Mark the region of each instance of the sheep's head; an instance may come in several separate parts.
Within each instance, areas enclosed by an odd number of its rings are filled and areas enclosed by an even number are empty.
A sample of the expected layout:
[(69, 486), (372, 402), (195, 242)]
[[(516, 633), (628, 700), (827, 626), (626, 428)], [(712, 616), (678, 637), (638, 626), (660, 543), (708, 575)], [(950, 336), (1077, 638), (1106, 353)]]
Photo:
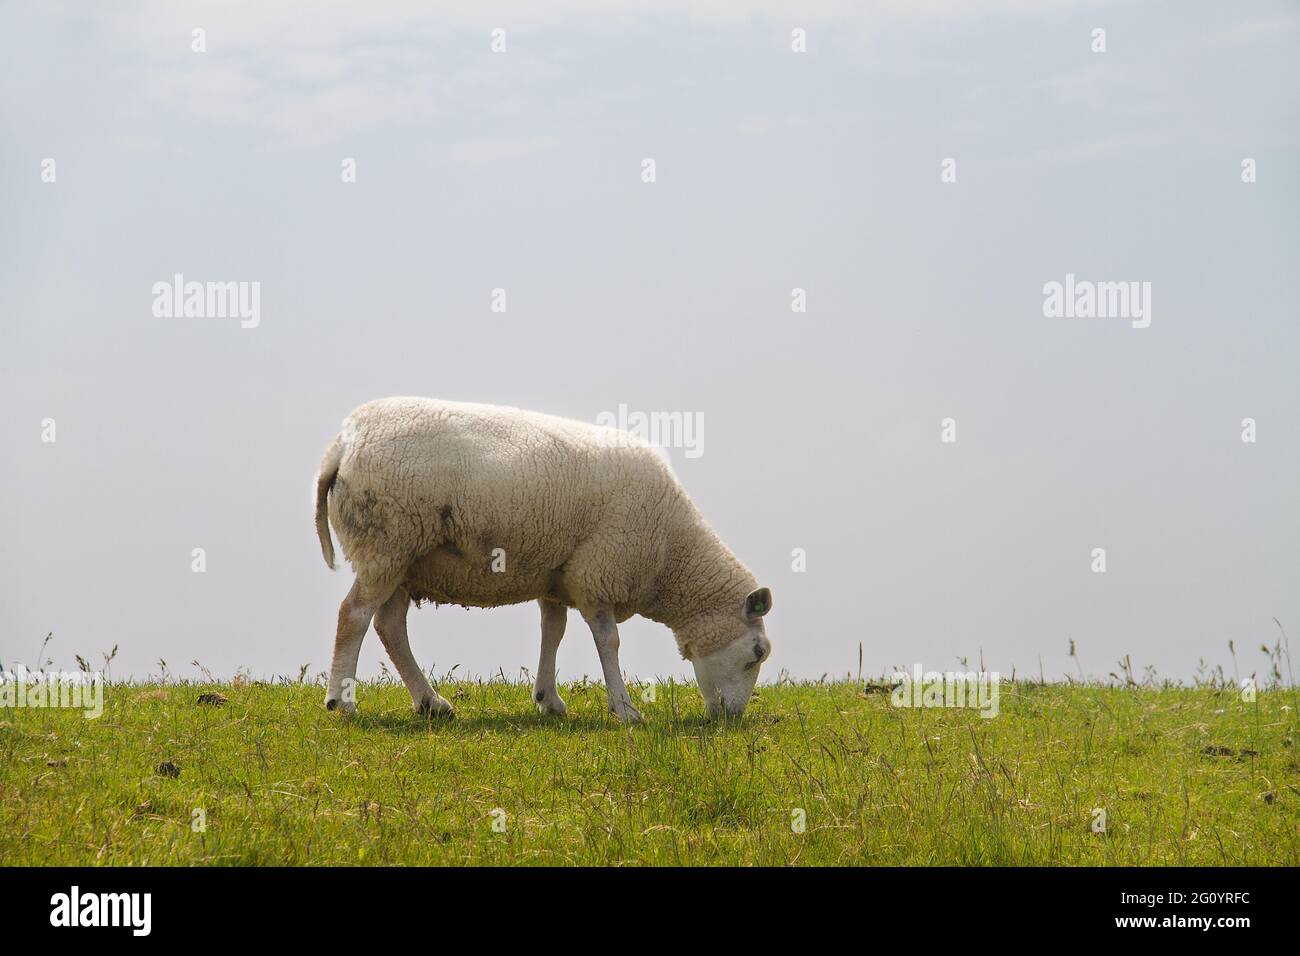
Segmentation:
[(771, 592), (764, 586), (749, 593), (742, 606), (733, 612), (736, 616), (734, 623), (738, 635), (720, 648), (702, 656), (692, 658), (696, 679), (710, 717), (739, 716), (743, 713), (758, 678), (760, 668), (771, 652), (771, 645), (766, 635), (762, 618), (771, 608)]

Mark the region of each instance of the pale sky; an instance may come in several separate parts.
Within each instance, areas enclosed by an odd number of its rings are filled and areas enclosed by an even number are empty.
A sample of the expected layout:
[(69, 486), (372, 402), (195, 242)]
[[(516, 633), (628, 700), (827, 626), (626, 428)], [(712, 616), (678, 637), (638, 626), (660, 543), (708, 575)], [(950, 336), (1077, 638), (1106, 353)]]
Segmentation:
[[(1278, 619), (1300, 636), (1300, 317), (1294, 285), (1300, 253), (1300, 12), (1293, 3), (730, 3), (713, 15), (684, 2), (503, 4), (169, 3), (0, 3), (0, 438), (3, 442), (0, 662), (32, 664), (46, 632), (56, 667), (120, 646), (113, 676), (196, 673), (274, 675), (327, 669), (337, 608), (352, 575), (325, 569), (312, 526), (311, 478), (342, 418), (360, 402), (396, 393), (509, 404), (591, 421), (614, 409), (687, 412), (705, 421), (703, 455), (670, 452), (677, 474), (721, 536), (774, 594), (765, 680), (856, 672), (860, 642), (865, 673), (979, 662), (1004, 673), (1074, 675), (1073, 638), (1085, 673), (1103, 677), (1121, 656), (1183, 680), (1237, 648), (1243, 674), (1261, 668)], [(424, 668), (485, 676), (537, 666), (538, 612), (530, 605), (493, 610), (425, 609), (411, 612), (412, 648)], [(1043, 316), (1044, 284), (1079, 280), (1150, 282), (1152, 323)], [(190, 280), (260, 283), (260, 319), (154, 317), (152, 287), (179, 272)], [(689, 674), (665, 628), (637, 619), (622, 626), (622, 666), (632, 676)], [(600, 673), (589, 633), (574, 614), (558, 657), (561, 680)], [(371, 632), (360, 673), (374, 675), (384, 652)], [(491, 311), (492, 289), (506, 289), (507, 312)], [(792, 289), (806, 289), (807, 312), (792, 312)], [(806, 30), (807, 52), (791, 51), (793, 29)], [(943, 419), (956, 421), (956, 443), (941, 442)], [(193, 548), (205, 549), (206, 572), (191, 571)]]

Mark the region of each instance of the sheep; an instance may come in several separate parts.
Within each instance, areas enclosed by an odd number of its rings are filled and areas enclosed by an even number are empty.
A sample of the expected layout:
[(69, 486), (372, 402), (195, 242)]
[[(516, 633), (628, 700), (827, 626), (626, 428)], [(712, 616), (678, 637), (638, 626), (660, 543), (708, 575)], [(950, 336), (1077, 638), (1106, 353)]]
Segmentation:
[(371, 621), (409, 692), (417, 714), (452, 716), (453, 706), (432, 688), (410, 651), (405, 618), (413, 601), (489, 608), (536, 600), (541, 610), (541, 653), (533, 694), (541, 713), (564, 716), (567, 707), (557, 691), (555, 663), (569, 608), (576, 608), (591, 630), (602, 668), (610, 711), (627, 724), (641, 721), (620, 672), (618, 625), (636, 613), (671, 628), (683, 659), (691, 661), (709, 717), (742, 715), (771, 647), (762, 618), (771, 609), (771, 594), (714, 534), (655, 447), (619, 430), (515, 408), (398, 396), (362, 404), (349, 415), (323, 457), (316, 480), (315, 520), (325, 564), (334, 568), (333, 529), (357, 577), (340, 607), (325, 707), (354, 713), (358, 653)]

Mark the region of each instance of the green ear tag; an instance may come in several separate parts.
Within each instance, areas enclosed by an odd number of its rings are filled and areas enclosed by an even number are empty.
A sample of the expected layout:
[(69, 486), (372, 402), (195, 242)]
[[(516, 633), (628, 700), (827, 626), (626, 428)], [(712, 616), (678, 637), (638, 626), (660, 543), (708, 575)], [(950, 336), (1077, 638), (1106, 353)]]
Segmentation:
[(760, 601), (755, 604), (753, 609), (754, 613), (762, 613), (765, 609), (764, 603)]

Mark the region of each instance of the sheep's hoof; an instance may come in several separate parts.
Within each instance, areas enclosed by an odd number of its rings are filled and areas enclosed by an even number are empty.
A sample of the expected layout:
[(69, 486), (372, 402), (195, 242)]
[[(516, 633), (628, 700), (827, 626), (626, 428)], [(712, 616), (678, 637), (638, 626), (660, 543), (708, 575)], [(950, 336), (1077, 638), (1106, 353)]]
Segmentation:
[(350, 716), (356, 713), (356, 703), (352, 701), (347, 701), (336, 698), (328, 698), (325, 703), (326, 709), (332, 711), (338, 710), (343, 716)]
[(567, 715), (567, 708), (565, 703), (558, 694), (553, 692), (549, 694), (542, 690), (535, 690), (534, 699), (540, 713), (544, 715), (550, 715), (562, 717)]
[(612, 707), (610, 709), (624, 724), (633, 725), (644, 723), (642, 717), (637, 709), (629, 705), (625, 705), (623, 708), (619, 709)]
[(420, 716), (438, 719), (452, 719), (456, 716), (453, 706), (445, 699), (439, 696), (431, 698), (426, 698), (414, 706), (415, 713)]

